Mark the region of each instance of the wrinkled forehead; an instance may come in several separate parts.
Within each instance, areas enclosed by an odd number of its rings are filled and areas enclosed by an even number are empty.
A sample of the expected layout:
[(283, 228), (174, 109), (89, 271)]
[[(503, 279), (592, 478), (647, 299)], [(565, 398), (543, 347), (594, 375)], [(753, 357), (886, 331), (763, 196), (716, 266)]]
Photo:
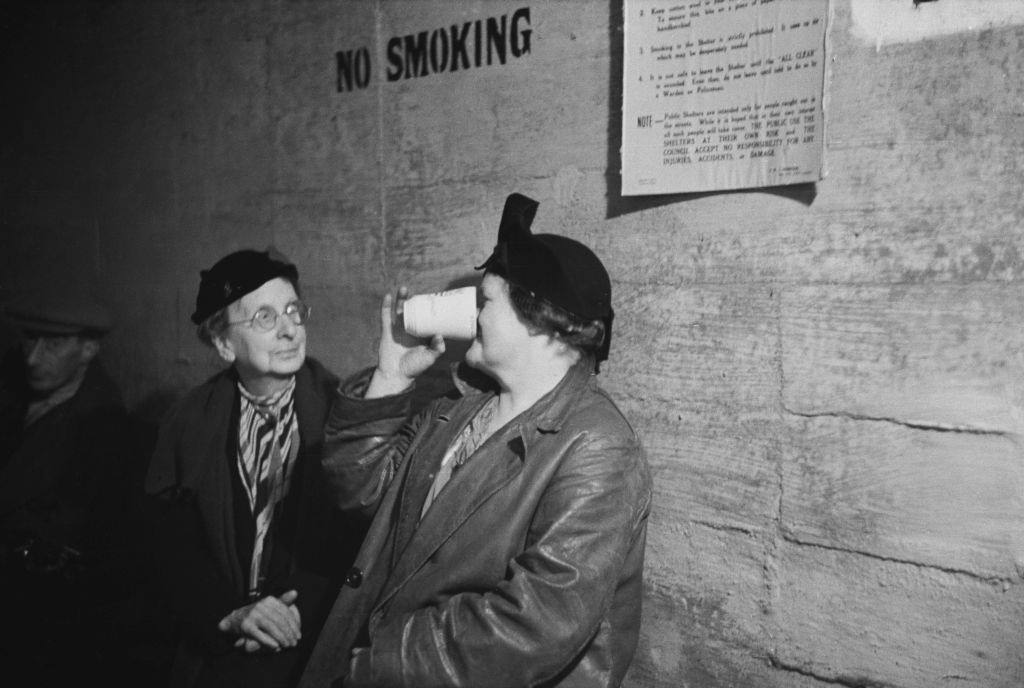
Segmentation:
[(272, 308), (278, 312), (283, 312), (286, 306), (298, 299), (297, 293), (291, 282), (281, 277), (277, 277), (266, 282), (257, 289), (246, 294), (228, 306), (229, 313), (251, 315), (264, 306)]

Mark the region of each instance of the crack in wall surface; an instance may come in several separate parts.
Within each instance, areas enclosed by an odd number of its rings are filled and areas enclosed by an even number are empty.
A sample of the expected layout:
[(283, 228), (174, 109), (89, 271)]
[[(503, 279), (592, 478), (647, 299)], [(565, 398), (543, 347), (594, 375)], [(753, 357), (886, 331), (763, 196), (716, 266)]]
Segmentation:
[(1009, 437), (1014, 434), (1006, 431), (962, 425), (903, 420), (897, 418), (884, 416), (875, 416), (839, 411), (805, 412), (796, 411), (787, 407), (783, 402), (782, 407), (785, 412), (790, 415), (803, 418), (836, 418), (855, 421), (876, 422), (892, 424), (912, 429), (930, 431), (985, 436)]
[(900, 688), (895, 684), (869, 679), (864, 677), (836, 676), (830, 676), (816, 672), (811, 669), (786, 663), (781, 660), (773, 653), (769, 653), (768, 657), (770, 663), (773, 668), (811, 678), (824, 683), (851, 688)]
[(909, 566), (920, 569), (945, 573), (950, 575), (967, 577), (975, 581), (991, 585), (1003, 585), (1013, 583), (1013, 579), (1006, 577), (980, 575), (971, 571), (950, 567), (946, 567), (883, 555), (853, 548), (842, 547), (803, 540), (783, 531), (782, 536), (786, 542), (799, 546), (862, 556), (873, 560)]
[(755, 535), (756, 531), (750, 528), (735, 525), (716, 523), (704, 520), (693, 520), (690, 522), (716, 531), (739, 533), (744, 535), (751, 536)]
[[(763, 603), (762, 628), (767, 648), (776, 647), (776, 618), (775, 611), (780, 593), (779, 552), (780, 544), (784, 539), (783, 523), (785, 484), (785, 471), (783, 463), (783, 454), (777, 437), (770, 441), (766, 450), (766, 459), (774, 469), (776, 481), (777, 497), (773, 518), (775, 527), (765, 539), (764, 547), (763, 580), (765, 599)], [(774, 284), (769, 287), (768, 299), (771, 304), (775, 322), (775, 368), (778, 379), (778, 407), (785, 411), (784, 391), (786, 387), (784, 347), (785, 340), (781, 309), (782, 293), (779, 285)], [(780, 417), (780, 426), (785, 424)]]

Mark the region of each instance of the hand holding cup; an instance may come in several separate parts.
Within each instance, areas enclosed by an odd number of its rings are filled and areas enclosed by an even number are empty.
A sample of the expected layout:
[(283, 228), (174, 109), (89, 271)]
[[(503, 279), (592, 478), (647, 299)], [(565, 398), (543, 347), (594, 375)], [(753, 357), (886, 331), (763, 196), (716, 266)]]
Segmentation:
[(407, 287), (400, 287), (395, 295), (388, 293), (383, 297), (381, 308), (381, 336), (378, 351), (378, 364), (363, 398), (374, 398), (399, 393), (405, 390), (443, 354), (446, 348), (442, 334), (433, 334), (426, 346), (421, 339), (406, 331), (402, 323), (397, 322), (403, 315), (408, 293)]

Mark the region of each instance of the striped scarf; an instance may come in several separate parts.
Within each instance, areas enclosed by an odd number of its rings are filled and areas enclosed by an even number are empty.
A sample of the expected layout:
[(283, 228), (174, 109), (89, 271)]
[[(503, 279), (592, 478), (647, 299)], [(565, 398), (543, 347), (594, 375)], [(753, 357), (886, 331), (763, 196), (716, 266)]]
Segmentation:
[(294, 409), (295, 378), (292, 378), (284, 389), (265, 397), (256, 397), (239, 385), (241, 396), (237, 466), (255, 522), (255, 537), (249, 573), (249, 599), (256, 599), (262, 594), (264, 542), (273, 522), (275, 508), (287, 495), (292, 471), (299, 446), (298, 424)]

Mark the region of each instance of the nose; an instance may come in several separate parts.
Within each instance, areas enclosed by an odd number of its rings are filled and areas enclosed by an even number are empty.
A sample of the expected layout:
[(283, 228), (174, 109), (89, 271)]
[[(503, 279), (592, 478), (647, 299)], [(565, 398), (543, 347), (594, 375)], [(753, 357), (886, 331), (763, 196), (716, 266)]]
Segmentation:
[(42, 339), (38, 338), (25, 340), (25, 360), (27, 365), (31, 366), (36, 364), (40, 359), (42, 352)]
[(299, 325), (296, 325), (291, 316), (283, 313), (278, 316), (278, 337), (290, 339), (294, 337), (298, 329)]

